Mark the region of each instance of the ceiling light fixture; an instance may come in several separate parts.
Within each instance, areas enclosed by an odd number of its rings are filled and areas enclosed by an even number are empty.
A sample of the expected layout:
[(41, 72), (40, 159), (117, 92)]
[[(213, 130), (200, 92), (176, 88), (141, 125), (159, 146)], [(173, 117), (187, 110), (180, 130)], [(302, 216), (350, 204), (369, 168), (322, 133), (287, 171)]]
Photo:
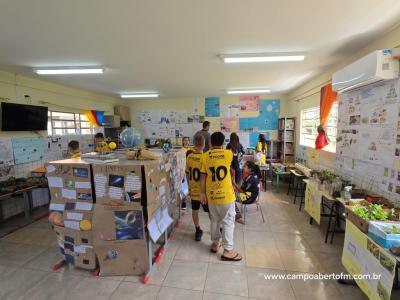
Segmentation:
[(128, 94), (128, 93), (126, 94), (121, 94), (120, 97), (125, 99), (126, 98), (158, 98), (159, 96), (159, 94), (157, 93), (132, 93)]
[(246, 90), (240, 89), (242, 90), (237, 89), (239, 90), (228, 90), (227, 93), (230, 94), (252, 94), (256, 93), (258, 94), (269, 93), (272, 91), (269, 89), (250, 89)]
[(305, 57), (304, 55), (285, 55), (257, 54), (240, 54), (236, 55), (222, 55), (220, 56), (223, 62), (226, 63), (247, 63), (268, 62), (284, 62), (299, 61), (303, 61)]
[(104, 73), (104, 68), (100, 67), (55, 67), (53, 68), (38, 68), (34, 69), (34, 72), (40, 75), (62, 75), (81, 74), (100, 74)]

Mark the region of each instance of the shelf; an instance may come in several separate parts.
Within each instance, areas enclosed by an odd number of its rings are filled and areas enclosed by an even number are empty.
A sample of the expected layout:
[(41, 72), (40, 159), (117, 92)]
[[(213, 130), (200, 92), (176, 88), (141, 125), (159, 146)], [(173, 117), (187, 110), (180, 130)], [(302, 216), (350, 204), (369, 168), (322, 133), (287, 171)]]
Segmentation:
[(294, 141), (284, 141), (287, 143), (294, 143)]

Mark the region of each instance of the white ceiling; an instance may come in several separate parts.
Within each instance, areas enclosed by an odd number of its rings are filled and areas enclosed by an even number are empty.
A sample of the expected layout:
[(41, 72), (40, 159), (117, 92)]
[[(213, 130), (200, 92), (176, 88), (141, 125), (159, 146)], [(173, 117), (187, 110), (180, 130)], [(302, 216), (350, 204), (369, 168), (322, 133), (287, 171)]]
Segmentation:
[[(190, 0), (8, 0), (0, 0), (0, 69), (12, 71), (33, 76), (32, 67), (45, 66), (89, 65), (103, 65), (108, 69), (104, 75), (54, 76), (41, 78), (68, 85), (113, 95), (123, 92), (140, 91), (159, 91), (164, 98), (221, 95), (227, 88), (243, 88), (264, 87), (271, 88), (274, 93), (284, 93), (289, 91), (355, 51), (362, 48), (394, 26), (400, 19), (400, 0), (392, 0)], [(222, 53), (293, 52), (307, 52), (304, 62), (223, 65), (216, 55)]]

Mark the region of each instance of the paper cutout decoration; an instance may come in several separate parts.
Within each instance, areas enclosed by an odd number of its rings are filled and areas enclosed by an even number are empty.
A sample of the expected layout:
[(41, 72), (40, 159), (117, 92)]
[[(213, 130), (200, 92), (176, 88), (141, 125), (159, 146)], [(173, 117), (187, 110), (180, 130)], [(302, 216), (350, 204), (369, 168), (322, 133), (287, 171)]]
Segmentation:
[(88, 110), (87, 110), (83, 112), (86, 116), (91, 125), (98, 127), (102, 126), (103, 121), (104, 117), (104, 111)]

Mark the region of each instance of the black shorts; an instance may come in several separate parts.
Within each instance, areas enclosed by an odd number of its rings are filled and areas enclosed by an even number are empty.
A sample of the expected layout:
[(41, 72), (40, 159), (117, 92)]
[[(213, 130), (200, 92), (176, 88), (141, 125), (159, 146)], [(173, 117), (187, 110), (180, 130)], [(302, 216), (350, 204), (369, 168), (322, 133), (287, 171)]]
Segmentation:
[(191, 200), (191, 202), (192, 210), (196, 211), (200, 209), (200, 203), (202, 206), (204, 211), (208, 213), (209, 211), (208, 205), (206, 204), (201, 204), (201, 202), (197, 200)]

